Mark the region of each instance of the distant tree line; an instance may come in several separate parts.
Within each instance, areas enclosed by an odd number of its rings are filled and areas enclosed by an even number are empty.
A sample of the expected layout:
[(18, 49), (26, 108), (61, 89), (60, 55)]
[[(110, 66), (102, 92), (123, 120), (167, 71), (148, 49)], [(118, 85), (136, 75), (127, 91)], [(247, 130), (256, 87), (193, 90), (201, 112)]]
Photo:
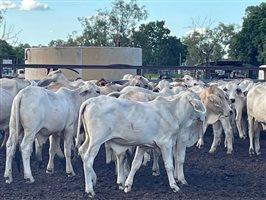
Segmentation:
[[(165, 25), (165, 21), (159, 20), (141, 24), (140, 22), (146, 20), (148, 16), (148, 12), (145, 6), (140, 6), (136, 0), (127, 1), (121, 0), (115, 0), (111, 3), (111, 7), (97, 10), (95, 15), (88, 17), (83, 17), (77, 18), (83, 28), (81, 34), (74, 31), (68, 35), (67, 40), (58, 39), (50, 41), (48, 45), (50, 47), (85, 46), (106, 46), (137, 47), (142, 48), (143, 65), (180, 65), (180, 63), (184, 63), (188, 65), (197, 65), (203, 63), (207, 65), (211, 61), (216, 61), (226, 57), (230, 59), (235, 59), (249, 63), (257, 66), (266, 63), (266, 3), (264, 2), (257, 6), (250, 6), (246, 8), (241, 28), (233, 24), (225, 24), (220, 22), (215, 27), (215, 23), (206, 19), (202, 21), (193, 19), (190, 28), (190, 32), (181, 38), (171, 35), (171, 31)], [(16, 56), (16, 62), (20, 63), (24, 63), (24, 49), (31, 47), (29, 44), (12, 45), (9, 41), (14, 39), (14, 34), (6, 29), (1, 29), (0, 38), (0, 53), (1, 57)], [(6, 27), (4, 16), (4, 11), (0, 11), (0, 27)]]

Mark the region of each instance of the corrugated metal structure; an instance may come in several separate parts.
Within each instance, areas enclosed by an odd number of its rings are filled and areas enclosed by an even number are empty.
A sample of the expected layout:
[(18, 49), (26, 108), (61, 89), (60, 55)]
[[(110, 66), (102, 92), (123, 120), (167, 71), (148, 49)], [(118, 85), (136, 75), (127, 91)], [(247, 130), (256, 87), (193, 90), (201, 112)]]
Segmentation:
[[(116, 47), (61, 47), (57, 48), (43, 47), (40, 48), (29, 48), (25, 49), (25, 64), (38, 64), (65, 65), (63, 64), (72, 65), (101, 65), (120, 64), (142, 66), (142, 48)], [(85, 80), (88, 80), (104, 78), (110, 80), (117, 80), (122, 78), (124, 74), (131, 74), (135, 75), (138, 71), (135, 69), (84, 69), (80, 69), (70, 70), (66, 69), (62, 69), (63, 73), (68, 79), (73, 80), (79, 77)], [(47, 75), (47, 68), (40, 68), (36, 69), (30, 68), (25, 68), (25, 78), (29, 80), (37, 80), (41, 79)], [(77, 71), (78, 73), (74, 72)]]

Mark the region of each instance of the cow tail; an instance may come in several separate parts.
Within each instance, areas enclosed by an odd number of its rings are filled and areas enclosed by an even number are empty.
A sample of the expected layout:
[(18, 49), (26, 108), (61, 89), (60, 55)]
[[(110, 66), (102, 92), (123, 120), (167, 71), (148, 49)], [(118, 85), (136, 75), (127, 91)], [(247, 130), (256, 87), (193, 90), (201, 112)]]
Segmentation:
[(87, 104), (84, 102), (83, 102), (81, 106), (80, 105), (78, 120), (77, 133), (76, 138), (76, 142), (75, 147), (77, 151), (81, 145), (81, 136), (80, 131), (82, 123), (82, 116), (85, 108)]
[(15, 111), (15, 137), (14, 135), (15, 141), (13, 145), (17, 146), (16, 147), (15, 154), (15, 160), (17, 168), (20, 173), (21, 169), (21, 158), (20, 149), (18, 143), (20, 143), (19, 140), (19, 135), (20, 123), (19, 119), (20, 111), (20, 105), (22, 96), (20, 95), (19, 94), (16, 101), (13, 101), (12, 109), (11, 113), (14, 113)]

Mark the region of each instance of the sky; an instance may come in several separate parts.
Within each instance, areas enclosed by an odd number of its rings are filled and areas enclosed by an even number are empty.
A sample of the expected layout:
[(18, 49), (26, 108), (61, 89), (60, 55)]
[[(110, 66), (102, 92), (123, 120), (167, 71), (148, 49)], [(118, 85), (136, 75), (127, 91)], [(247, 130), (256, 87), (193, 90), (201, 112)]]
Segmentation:
[[(52, 40), (62, 39), (66, 40), (68, 35), (75, 31), (81, 33), (83, 28), (78, 20), (79, 17), (88, 17), (96, 14), (98, 9), (110, 8), (112, 0), (26, 0), (0, 0), (0, 10), (5, 9), (4, 17), (8, 28), (13, 27), (13, 32), (18, 33), (18, 42), (23, 44), (27, 43), (32, 46), (47, 45)], [(214, 26), (221, 22), (227, 24), (235, 24), (241, 26), (243, 18), (245, 15), (245, 9), (249, 6), (257, 6), (266, 1), (248, 0), (138, 0), (137, 3), (141, 6), (145, 6), (149, 14), (148, 19), (140, 23), (148, 23), (152, 21), (161, 20), (165, 21), (165, 27), (171, 30), (170, 34), (179, 38), (186, 35), (192, 25), (192, 19), (203, 23), (205, 20), (213, 22)]]

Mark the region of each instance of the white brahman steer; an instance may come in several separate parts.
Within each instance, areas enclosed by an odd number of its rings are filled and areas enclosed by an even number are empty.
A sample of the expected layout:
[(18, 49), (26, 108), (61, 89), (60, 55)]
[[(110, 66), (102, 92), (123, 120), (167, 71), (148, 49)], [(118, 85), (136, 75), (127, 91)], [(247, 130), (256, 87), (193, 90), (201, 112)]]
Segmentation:
[[(206, 113), (206, 118), (204, 122), (204, 134), (209, 124), (210, 125), (212, 125), (213, 129), (213, 136), (214, 134), (212, 146), (209, 151), (211, 153), (215, 152), (216, 148), (220, 142), (223, 129), (225, 133), (225, 147), (227, 147), (227, 152), (228, 154), (232, 153), (233, 149), (233, 137), (232, 128), (230, 123), (229, 116), (233, 113), (232, 110), (229, 105), (224, 93), (221, 89), (218, 88), (216, 84), (214, 84), (202, 90), (199, 94), (199, 95), (207, 110)], [(200, 138), (197, 144), (199, 148), (204, 144), (203, 139), (203, 138), (204, 137)]]
[(11, 108), (14, 96), (13, 96), (6, 90), (2, 88), (0, 88), (0, 130), (3, 130), (4, 132), (4, 138), (2, 143), (0, 147), (1, 150), (5, 145), (8, 137), (8, 129), (10, 116)]
[[(64, 152), (66, 160), (66, 173), (74, 176), (75, 174), (71, 162), (71, 146), (73, 142), (74, 134), (77, 128), (78, 113), (81, 103), (88, 98), (98, 96), (99, 91), (95, 90), (95, 85), (91, 84), (87, 84), (75, 90), (71, 90), (66, 88), (61, 88), (56, 93), (40, 87), (30, 86), (20, 91), (13, 101), (9, 126), (10, 134), (6, 146), (6, 163), (4, 176), (6, 179), (6, 183), (12, 183), (12, 162), (18, 141), (22, 136), (22, 140), (20, 146), (22, 155), (24, 170), (24, 178), (30, 183), (35, 182), (31, 172), (30, 163), (30, 156), (32, 151), (32, 147), (35, 137), (37, 137), (39, 141), (46, 140), (51, 135), (53, 135), (55, 143), (60, 137), (64, 137)], [(49, 160), (47, 168), (47, 171), (52, 172), (54, 171), (54, 165), (53, 161), (56, 149), (56, 145), (50, 143), (49, 156)], [(22, 132), (24, 129), (24, 135)]]
[[(101, 96), (90, 99), (84, 102), (80, 108), (79, 121), (82, 117), (86, 136), (85, 141), (79, 149), (79, 153), (82, 157), (85, 177), (85, 190), (92, 198), (95, 194), (92, 183), (96, 183), (96, 175), (93, 168), (94, 160), (102, 144), (109, 142), (115, 144), (117, 148), (125, 146), (138, 146), (132, 163), (131, 170), (125, 184), (125, 192), (129, 192), (133, 183), (133, 179), (134, 175), (141, 165), (143, 154), (148, 146), (161, 151), (170, 186), (175, 193), (180, 190), (174, 178), (173, 157), (173, 147), (176, 143), (177, 139), (182, 141), (184, 148), (197, 140), (199, 136), (196, 134), (184, 131), (196, 121), (200, 121), (204, 120), (206, 110), (199, 98), (195, 99), (191, 92), (183, 92), (182, 94), (176, 95), (168, 99), (163, 97), (158, 97), (154, 100), (149, 102), (138, 102), (125, 99), (118, 99), (107, 96)], [(184, 160), (184, 149), (182, 149), (178, 161)], [(76, 137), (79, 138), (79, 129)]]
[(137, 75), (136, 75), (131, 79), (127, 81), (127, 82), (122, 85), (118, 84), (109, 83), (102, 87), (101, 88), (100, 86), (101, 94), (106, 95), (112, 92), (116, 92), (120, 91), (129, 86), (135, 86), (143, 88), (152, 89), (153, 89), (152, 83), (148, 81), (145, 77)]
[(10, 115), (12, 103), (15, 96), (20, 90), (30, 85), (30, 81), (26, 80), (23, 80), (14, 78), (14, 79), (13, 79), (4, 78), (0, 79), (0, 130), (4, 130), (4, 138), (0, 147), (1, 150), (5, 145), (9, 134), (9, 130), (8, 130)]
[[(249, 154), (252, 154), (257, 153), (255, 154), (260, 155), (260, 131), (262, 130), (266, 130), (266, 102), (265, 98), (266, 94), (266, 86), (261, 84), (259, 85), (258, 85), (253, 88), (251, 88), (247, 95), (247, 112), (248, 116), (249, 132), (249, 137), (250, 143), (249, 150)], [(255, 152), (254, 151), (254, 143), (255, 145)]]
[[(39, 81), (37, 85), (41, 87), (45, 87), (47, 89), (55, 92), (61, 88), (64, 87), (74, 90), (81, 86), (85, 84), (85, 83), (82, 79), (78, 79), (75, 81), (69, 81), (65, 76), (61, 70), (60, 69), (55, 71), (51, 71), (46, 77)], [(43, 167), (42, 156), (42, 147), (45, 142), (46, 144), (46, 140), (38, 141), (38, 137), (35, 140), (35, 154), (36, 158), (39, 163), (39, 167), (41, 168)], [(54, 148), (57, 148), (56, 153), (60, 158), (64, 157), (63, 153), (60, 147), (60, 138), (55, 141), (51, 141), (55, 137), (51, 136), (49, 139), (51, 144), (52, 142), (54, 146)]]
[[(80, 78), (74, 81), (72, 81), (68, 80), (60, 69), (57, 69), (59, 70), (49, 72), (49, 73), (46, 77), (39, 81), (37, 85), (41, 87), (47, 86), (48, 87), (53, 87), (51, 88), (55, 91), (61, 87), (64, 86), (69, 88), (72, 87), (78, 87), (85, 84), (83, 80), (81, 79)], [(58, 88), (57, 86), (58, 84)]]
[[(186, 153), (182, 150), (185, 150), (184, 145), (186, 144), (186, 140), (185, 143), (182, 138), (178, 139), (177, 138), (177, 142), (174, 148), (174, 157), (175, 163), (174, 176), (178, 182), (180, 182), (183, 184), (187, 184), (187, 180), (186, 182), (183, 171), (183, 164), (184, 162), (182, 154), (186, 155), (184, 154)], [(144, 88), (142, 91), (136, 91), (132, 90), (125, 93), (123, 93), (118, 97), (121, 98), (137, 101), (145, 102), (154, 100), (159, 95), (155, 94), (151, 94), (150, 92), (146, 92)], [(191, 145), (186, 147), (188, 147), (192, 146), (201, 135), (203, 135), (203, 123), (198, 123), (198, 121), (197, 121), (182, 131), (184, 131), (188, 132), (186, 133), (194, 133), (196, 137), (195, 136), (195, 141), (191, 141)], [(159, 160), (160, 152), (159, 152), (155, 150), (151, 152), (153, 152), (153, 164), (152, 169), (153, 173), (152, 174), (157, 177), (160, 173), (159, 166)], [(146, 165), (149, 160), (149, 156), (146, 152), (144, 155), (143, 165)], [(117, 155), (122, 157), (127, 155), (126, 150), (123, 152), (115, 152), (116, 154)], [(118, 178), (117, 182), (121, 187), (122, 180), (121, 182), (121, 178), (118, 173)], [(199, 99), (198, 95), (194, 94), (194, 98)], [(109, 148), (109, 149), (113, 149), (112, 148), (108, 146), (108, 141), (105, 146)], [(122, 164), (121, 166), (117, 166), (119, 167), (123, 170), (124, 169)], [(106, 157), (108, 157), (108, 151), (106, 150), (107, 154)], [(168, 97), (166, 98), (170, 99), (173, 97)], [(125, 169), (127, 169), (127, 165), (126, 167)], [(124, 174), (127, 172), (123, 172)], [(183, 90), (181, 93), (184, 92)]]
[(247, 109), (247, 104), (246, 100), (248, 91), (253, 87), (254, 83), (254, 81), (250, 79), (245, 79), (241, 81), (234, 90), (231, 90), (229, 98), (232, 102), (234, 106), (236, 113), (236, 123), (240, 138), (246, 138), (247, 134)]

